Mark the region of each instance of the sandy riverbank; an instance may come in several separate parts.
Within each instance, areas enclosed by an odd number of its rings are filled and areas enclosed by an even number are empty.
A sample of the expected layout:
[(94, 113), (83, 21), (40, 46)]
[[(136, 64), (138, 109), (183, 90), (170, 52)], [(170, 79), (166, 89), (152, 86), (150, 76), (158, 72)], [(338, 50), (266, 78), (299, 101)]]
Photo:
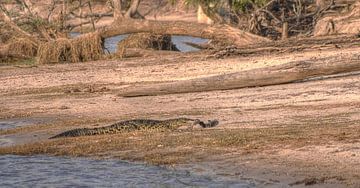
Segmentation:
[[(360, 47), (339, 48), (316, 49), (304, 51), (229, 57), (224, 59), (205, 58), (206, 55), (182, 54), (154, 58), (55, 65), (23, 66), (0, 66), (0, 118), (49, 118), (48, 122), (20, 128), (0, 131), (0, 136), (10, 139), (17, 138), (16, 146), (0, 148), (0, 153), (65, 155), (123, 159), (178, 166), (198, 171), (205, 171), (235, 178), (247, 178), (259, 180), (263, 186), (279, 184), (286, 186), (303, 186), (307, 184), (323, 187), (356, 187), (360, 185), (360, 76), (355, 74), (306, 82), (244, 89), (130, 98), (118, 97), (118, 92), (129, 86), (204, 77), (281, 64), (296, 60), (303, 60), (348, 54), (358, 54)], [(178, 117), (187, 117), (205, 119), (217, 119), (221, 122), (218, 127), (206, 130), (167, 132), (153, 131), (68, 139), (53, 140), (49, 141), (47, 138), (62, 131), (77, 127), (90, 127), (106, 125), (112, 122), (128, 119), (139, 118), (164, 119)]]

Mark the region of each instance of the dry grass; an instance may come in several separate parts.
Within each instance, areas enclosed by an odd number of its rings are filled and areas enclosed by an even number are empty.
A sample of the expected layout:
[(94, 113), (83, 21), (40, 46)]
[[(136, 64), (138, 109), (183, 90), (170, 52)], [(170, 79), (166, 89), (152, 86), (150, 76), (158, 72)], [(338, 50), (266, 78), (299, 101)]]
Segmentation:
[(120, 41), (117, 46), (117, 53), (116, 51), (117, 56), (122, 58), (126, 56), (126, 49), (130, 48), (143, 49), (160, 50), (175, 51), (179, 51), (173, 43), (172, 43), (170, 35), (159, 35), (148, 33), (135, 33), (137, 34), (132, 34), (123, 40)]
[(78, 62), (82, 62), (100, 59), (103, 55), (103, 42), (100, 36), (96, 33), (92, 33), (90, 34), (86, 34), (74, 39), (59, 39), (55, 41), (51, 41), (40, 45), (38, 52), (38, 61), (40, 64), (49, 63), (61, 63), (68, 62), (73, 63)]
[(6, 42), (12, 38), (11, 32), (10, 32), (6, 30), (10, 28), (2, 29), (6, 27), (0, 23), (0, 24), (0, 43), (4, 43), (2, 44), (8, 43)]
[(72, 46), (71, 40), (67, 39), (63, 38), (65, 39), (59, 39), (55, 41), (52, 41), (41, 44), (38, 51), (38, 63), (42, 64), (49, 63), (54, 63), (73, 62), (78, 62), (80, 61), (78, 49), (77, 50), (73, 44)]
[[(14, 38), (9, 39), (5, 45), (1, 45), (0, 46), (0, 63), (9, 64), (22, 64), (18, 62), (23, 62), (23, 61), (27, 62), (36, 56), (37, 52), (38, 46), (35, 42), (30, 40), (26, 38), (18, 38), (12, 37)], [(1, 40), (0, 39), (0, 44), (1, 44)], [(0, 30), (0, 34), (1, 36), (1, 32)]]
[(72, 40), (72, 44), (78, 49), (79, 57), (80, 61), (83, 62), (95, 60), (102, 58), (104, 52), (103, 51), (103, 41), (101, 37), (96, 33), (88, 33), (90, 34), (85, 34), (79, 37)]
[(224, 154), (230, 152), (236, 151), (245, 154), (269, 150), (289, 148), (298, 148), (311, 145), (325, 145), (332, 141), (349, 143), (356, 142), (360, 135), (360, 127), (338, 126), (327, 125), (319, 126), (310, 125), (306, 126), (292, 126), (270, 128), (248, 129), (212, 129), (195, 131), (191, 132), (185, 131), (178, 131), (174, 132), (166, 131), (149, 131), (151, 132), (140, 131), (118, 134), (50, 140), (37, 143), (23, 145), (4, 148), (0, 148), (0, 154), (17, 154), (24, 155), (41, 154), (96, 157), (112, 157), (129, 160), (139, 160), (154, 164), (173, 164), (182, 163), (186, 161), (195, 161), (203, 159), (209, 156)]
[(36, 56), (37, 52), (38, 45), (32, 41), (26, 38), (14, 38), (10, 40), (8, 44), (9, 46), (9, 51), (13, 54), (18, 54), (20, 58), (21, 57), (28, 58)]

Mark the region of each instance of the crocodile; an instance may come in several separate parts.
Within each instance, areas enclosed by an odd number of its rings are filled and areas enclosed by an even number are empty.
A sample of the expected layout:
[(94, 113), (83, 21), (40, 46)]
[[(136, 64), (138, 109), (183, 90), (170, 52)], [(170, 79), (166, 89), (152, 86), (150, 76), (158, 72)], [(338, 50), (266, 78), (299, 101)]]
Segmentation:
[(109, 134), (113, 134), (117, 133), (133, 131), (138, 130), (157, 129), (161, 129), (176, 130), (182, 127), (189, 129), (195, 128), (194, 126), (198, 125), (202, 128), (208, 128), (213, 127), (219, 124), (219, 120), (210, 120), (206, 123), (198, 119), (180, 118), (176, 118), (174, 119), (160, 120), (144, 119), (140, 119), (128, 120), (115, 123), (108, 126), (101, 127), (95, 128), (79, 128), (66, 131), (54, 136), (49, 138), (49, 139), (69, 137), (88, 136), (94, 135)]

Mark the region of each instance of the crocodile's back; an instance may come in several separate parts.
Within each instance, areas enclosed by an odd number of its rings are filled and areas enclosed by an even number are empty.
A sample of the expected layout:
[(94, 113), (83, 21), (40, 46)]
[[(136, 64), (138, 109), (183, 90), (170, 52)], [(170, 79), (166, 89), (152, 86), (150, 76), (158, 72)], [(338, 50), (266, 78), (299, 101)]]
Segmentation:
[(134, 120), (130, 120), (118, 122), (108, 126), (108, 128), (119, 131), (125, 131), (138, 130), (150, 128), (154, 128), (155, 126), (160, 124), (163, 121), (158, 120), (144, 119), (136, 119)]
[(134, 130), (153, 129), (176, 129), (182, 126), (185, 126), (192, 125), (195, 120), (186, 118), (175, 118), (177, 119), (160, 120), (144, 119), (140, 119), (124, 121), (113, 124), (108, 127), (111, 128), (115, 129), (119, 131), (123, 130), (128, 131)]
[(94, 135), (107, 134), (111, 134), (123, 132), (145, 129), (154, 127), (159, 124), (160, 124), (161, 121), (155, 120), (139, 119), (135, 119), (137, 120), (130, 120), (118, 122), (113, 124), (109, 126), (94, 128), (82, 128), (66, 131), (50, 138), (51, 139), (55, 138), (68, 137), (89, 136)]

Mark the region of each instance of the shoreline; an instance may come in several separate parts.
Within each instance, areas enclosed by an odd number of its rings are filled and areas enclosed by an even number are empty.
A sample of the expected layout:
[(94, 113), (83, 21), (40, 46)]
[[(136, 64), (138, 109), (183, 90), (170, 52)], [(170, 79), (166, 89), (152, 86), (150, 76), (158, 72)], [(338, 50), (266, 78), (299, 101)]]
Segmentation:
[[(356, 187), (360, 185), (359, 169), (360, 159), (360, 76), (356, 74), (342, 77), (334, 77), (297, 83), (219, 91), (214, 91), (129, 98), (118, 97), (118, 92), (129, 86), (133, 86), (205, 77), (281, 64), (296, 60), (302, 60), (346, 54), (356, 54), (359, 50), (358, 46), (340, 49), (334, 48), (329, 49), (282, 53), (239, 56), (221, 59), (203, 59), (196, 55), (181, 54), (177, 57), (167, 56), (160, 58), (137, 58), (125, 60), (53, 65), (40, 65), (35, 67), (21, 68), (13, 66), (0, 66), (0, 119), (19, 118), (50, 118), (49, 122), (38, 123), (34, 125), (7, 130), (0, 130), (0, 137), (24, 138), (25, 145), (17, 145), (9, 147), (0, 147), (0, 154), (42, 154), (64, 156), (81, 156), (101, 158), (107, 157), (118, 159), (189, 168), (195, 166), (198, 171), (211, 172), (233, 178), (252, 178), (259, 179), (265, 183), (280, 183), (290, 187), (303, 186), (312, 184), (319, 187)], [(219, 126), (208, 130), (163, 132), (159, 131), (139, 131), (121, 134), (51, 140), (46, 139), (60, 132), (74, 128), (103, 126), (118, 121), (140, 118), (164, 119), (183, 117), (203, 119), (217, 119), (221, 122)]]

